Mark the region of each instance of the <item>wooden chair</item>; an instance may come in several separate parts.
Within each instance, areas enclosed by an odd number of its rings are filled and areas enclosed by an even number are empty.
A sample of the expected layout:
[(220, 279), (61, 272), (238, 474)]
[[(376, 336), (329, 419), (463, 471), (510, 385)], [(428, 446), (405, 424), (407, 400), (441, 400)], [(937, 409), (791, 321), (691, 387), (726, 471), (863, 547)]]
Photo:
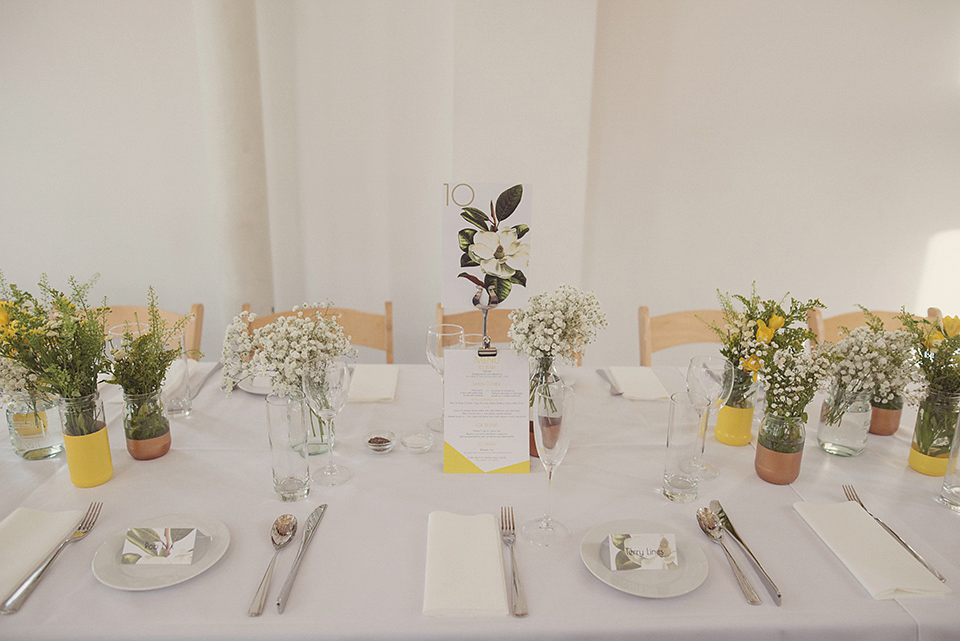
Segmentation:
[[(185, 348), (189, 357), (199, 361), (201, 355), (200, 350), (202, 335), (204, 307), (201, 303), (192, 304), (190, 313), (193, 317), (184, 327)], [(106, 318), (105, 326), (108, 331), (115, 326), (135, 322), (146, 323), (150, 320), (148, 306), (118, 305), (109, 307), (110, 311)], [(181, 320), (185, 315), (161, 309), (159, 312), (161, 317), (171, 326)]]
[(698, 310), (677, 312), (651, 317), (648, 306), (640, 306), (638, 310), (640, 354), (640, 366), (652, 366), (652, 353), (665, 349), (681, 345), (706, 342), (715, 343), (721, 342), (717, 334), (707, 324), (714, 323), (723, 328), (725, 321), (722, 310)]
[[(352, 345), (372, 348), (384, 351), (387, 364), (393, 364), (394, 360), (393, 325), (392, 318), (392, 301), (386, 301), (383, 315), (346, 308), (331, 307), (324, 310), (324, 315), (339, 315), (338, 322), (349, 337)], [(297, 312), (291, 310), (257, 317), (249, 324), (250, 331), (268, 324), (280, 317), (296, 315)], [(243, 304), (242, 311), (250, 311), (250, 304)]]
[[(813, 309), (808, 312), (807, 320), (809, 329), (816, 334), (818, 342), (836, 342), (841, 336), (841, 328), (845, 327), (849, 329), (862, 326), (867, 324), (865, 312), (859, 311), (847, 313), (824, 318), (821, 309)], [(871, 313), (878, 317), (883, 321), (885, 329), (892, 331), (902, 328), (902, 324), (896, 317), (901, 312), (885, 311), (871, 311)], [(929, 307), (927, 319), (936, 323), (942, 316), (941, 311), (935, 307)]]

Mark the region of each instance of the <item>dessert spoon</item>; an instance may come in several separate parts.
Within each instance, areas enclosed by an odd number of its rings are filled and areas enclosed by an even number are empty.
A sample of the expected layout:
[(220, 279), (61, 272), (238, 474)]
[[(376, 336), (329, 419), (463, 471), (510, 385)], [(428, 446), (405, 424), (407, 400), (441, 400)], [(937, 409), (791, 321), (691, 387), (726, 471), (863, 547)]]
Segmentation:
[(269, 585), (277, 557), (281, 549), (293, 539), (297, 529), (297, 520), (293, 515), (283, 514), (275, 520), (271, 528), (271, 540), (275, 550), (274, 554), (262, 579), (259, 587), (248, 612), (248, 616), (260, 616), (264, 606)]

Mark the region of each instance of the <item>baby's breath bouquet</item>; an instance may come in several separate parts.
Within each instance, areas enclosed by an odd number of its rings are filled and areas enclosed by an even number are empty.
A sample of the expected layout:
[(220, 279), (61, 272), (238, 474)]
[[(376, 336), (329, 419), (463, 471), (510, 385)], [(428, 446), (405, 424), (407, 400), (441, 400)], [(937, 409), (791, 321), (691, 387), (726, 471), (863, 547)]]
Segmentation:
[[(242, 311), (227, 328), (222, 351), (223, 374), (221, 387), (229, 394), (237, 383), (250, 376), (270, 376), (274, 393), (289, 394), (301, 391), (303, 370), (310, 361), (320, 358), (331, 360), (356, 354), (336, 316), (328, 314), (330, 303), (306, 304), (293, 308), (291, 315), (280, 316), (268, 324), (250, 330), (250, 324), (255, 318), (254, 314)], [(307, 448), (310, 454), (317, 454), (327, 450), (322, 421), (310, 405), (310, 425)]]
[(898, 318), (911, 338), (917, 362), (925, 380), (925, 388), (919, 399), (918, 413), (909, 462), (915, 470), (932, 475), (944, 475), (953, 437), (960, 413), (960, 319), (956, 316), (943, 318), (939, 323), (917, 318), (903, 310)]
[(510, 313), (512, 324), (508, 332), (513, 349), (526, 354), (534, 363), (534, 371), (531, 378), (531, 405), (537, 384), (549, 382), (556, 358), (572, 364), (587, 346), (596, 339), (599, 329), (607, 325), (606, 317), (595, 295), (591, 292), (584, 292), (570, 285), (562, 285), (552, 292), (538, 294), (530, 298), (526, 309), (517, 309)]
[(226, 329), (221, 361), (223, 365), (222, 388), (229, 394), (239, 381), (251, 376), (270, 376), (274, 393), (283, 394), (301, 390), (303, 368), (308, 362), (317, 358), (335, 359), (355, 355), (356, 351), (350, 344), (348, 337), (334, 315), (326, 315), (330, 303), (306, 304), (293, 308), (291, 315), (280, 316), (269, 324), (250, 330), (250, 324), (257, 316), (248, 312), (241, 312)]

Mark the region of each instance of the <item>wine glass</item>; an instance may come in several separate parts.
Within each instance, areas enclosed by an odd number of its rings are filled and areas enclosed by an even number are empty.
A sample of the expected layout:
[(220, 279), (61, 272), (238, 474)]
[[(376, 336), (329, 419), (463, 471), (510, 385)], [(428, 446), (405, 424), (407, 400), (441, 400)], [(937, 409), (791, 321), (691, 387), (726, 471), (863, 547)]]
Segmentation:
[(542, 518), (525, 523), (521, 529), (521, 534), (527, 539), (538, 545), (547, 546), (559, 544), (568, 538), (570, 531), (568, 527), (561, 523), (552, 519), (550, 515), (550, 490), (555, 469), (562, 461), (567, 451), (571, 437), (575, 395), (572, 387), (565, 386), (562, 381), (540, 384), (535, 390), (534, 411), (534, 432), (539, 459), (546, 471), (548, 484), (545, 514)]
[[(700, 419), (700, 451), (701, 455), (699, 465), (701, 478), (717, 478), (718, 470), (713, 466), (703, 460), (703, 454), (705, 447), (705, 438), (711, 409), (718, 409), (723, 406), (731, 394), (734, 378), (734, 372), (732, 364), (727, 359), (713, 356), (698, 356), (692, 358), (688, 366), (686, 377), (686, 384), (688, 392), (707, 398), (710, 402)], [(689, 461), (687, 465), (694, 467), (698, 466), (697, 461)]]
[(344, 362), (319, 358), (311, 361), (305, 365), (302, 376), (303, 391), (310, 406), (321, 418), (327, 430), (327, 463), (314, 478), (320, 485), (331, 486), (341, 484), (352, 478), (352, 473), (347, 467), (336, 465), (333, 455), (335, 437), (333, 420), (343, 408), (347, 400), (350, 382), (350, 371)]
[[(450, 324), (441, 324), (428, 327), (426, 337), (426, 354), (429, 362), (440, 376), (442, 390), (444, 375), (444, 349), (449, 348), (462, 347), (464, 343), (464, 331), (461, 326)], [(429, 420), (427, 424), (431, 430), (442, 433), (444, 424), (443, 407), (444, 403), (442, 399), (440, 417)]]

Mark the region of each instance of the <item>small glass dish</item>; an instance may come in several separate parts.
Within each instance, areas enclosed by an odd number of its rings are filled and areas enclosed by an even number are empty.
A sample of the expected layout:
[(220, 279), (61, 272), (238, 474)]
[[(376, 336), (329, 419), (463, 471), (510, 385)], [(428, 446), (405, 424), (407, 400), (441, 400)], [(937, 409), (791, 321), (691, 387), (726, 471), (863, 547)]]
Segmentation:
[(422, 454), (427, 452), (432, 446), (434, 442), (434, 436), (428, 432), (414, 432), (405, 435), (401, 441), (402, 444), (407, 451), (414, 454)]
[(364, 436), (364, 444), (373, 452), (381, 454), (390, 452), (393, 448), (396, 442), (395, 435), (392, 431), (380, 430), (376, 430), (368, 433)]

